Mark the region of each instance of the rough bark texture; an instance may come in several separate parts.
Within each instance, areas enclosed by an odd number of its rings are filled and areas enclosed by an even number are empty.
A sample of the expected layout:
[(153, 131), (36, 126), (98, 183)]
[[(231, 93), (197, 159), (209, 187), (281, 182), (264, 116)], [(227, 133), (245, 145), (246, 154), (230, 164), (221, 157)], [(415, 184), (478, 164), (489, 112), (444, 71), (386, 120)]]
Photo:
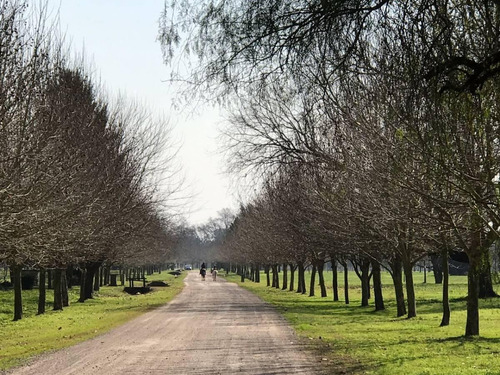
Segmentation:
[(269, 266), (266, 265), (265, 267), (266, 279), (267, 285), (268, 287), (271, 286), (270, 273)]
[(297, 268), (292, 264), (290, 264), (290, 276), (289, 291), (293, 291), (294, 289), (295, 268)]
[(377, 260), (372, 260), (372, 267), (374, 292), (375, 306), (375, 310), (378, 311), (385, 310), (385, 308), (382, 291), (381, 273), (380, 264)]
[(323, 298), (327, 297), (327, 292), (324, 277), (324, 260), (320, 260), (319, 262), (318, 260), (317, 268), (319, 280), (320, 289), (321, 293), (321, 297)]
[(45, 312), (46, 296), (46, 273), (45, 269), (41, 268), (39, 274), (39, 292), (38, 305), (38, 309), (37, 314), (44, 314)]

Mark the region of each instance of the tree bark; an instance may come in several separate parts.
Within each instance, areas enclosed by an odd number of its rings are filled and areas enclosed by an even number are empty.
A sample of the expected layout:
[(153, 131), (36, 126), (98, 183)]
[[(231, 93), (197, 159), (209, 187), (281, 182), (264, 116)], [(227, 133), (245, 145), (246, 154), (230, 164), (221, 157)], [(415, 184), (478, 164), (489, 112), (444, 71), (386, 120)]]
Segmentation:
[(312, 267), (312, 269), (310, 281), (310, 288), (309, 295), (310, 297), (315, 296), (315, 280), (317, 269), (315, 264), (313, 262)]
[(282, 290), (287, 290), (288, 286), (288, 274), (287, 265), (285, 262), (283, 265), (283, 281)]
[(361, 305), (364, 307), (369, 305), (370, 291), (370, 276), (369, 272), (370, 264), (370, 260), (366, 258), (362, 260), (360, 267), (361, 273), (360, 277), (361, 281), (362, 298)]
[(380, 264), (376, 259), (371, 261), (372, 266), (373, 278), (374, 293), (375, 305), (375, 311), (385, 310), (385, 308), (382, 291), (381, 272)]
[(62, 288), (62, 270), (60, 269), (55, 269), (53, 273), (54, 279), (53, 283), (54, 289), (53, 311), (54, 310), (63, 310)]
[(289, 291), (293, 291), (294, 290), (294, 286), (295, 270), (295, 266), (292, 264), (290, 264), (290, 276)]
[(66, 276), (67, 288), (70, 289), (73, 287), (73, 274), (74, 270), (73, 266), (68, 266), (66, 270)]
[(100, 288), (102, 281), (102, 267), (97, 267), (96, 271), (95, 269), (94, 277), (93, 288), (94, 292), (98, 292), (100, 289)]
[(53, 272), (50, 268), (47, 272), (47, 289), (51, 290), (52, 288), (53, 290)]
[(319, 281), (321, 296), (323, 298), (327, 297), (327, 292), (324, 277), (324, 264), (325, 264), (324, 260), (319, 260), (317, 264), (317, 269), (318, 273)]
[(485, 248), (481, 253), (480, 267), (479, 272), (479, 298), (485, 298), (498, 297), (497, 293), (494, 291), (493, 286), (491, 270), (491, 262), (489, 248)]
[(94, 286), (94, 280), (95, 276), (98, 271), (100, 264), (98, 263), (93, 263), (91, 262), (86, 265), (85, 279), (85, 283), (84, 292), (85, 292), (84, 299), (91, 299), (93, 298)]
[(86, 293), (85, 294), (86, 280), (86, 269), (84, 268), (81, 269), (80, 284), (80, 293), (78, 302), (83, 303), (84, 303), (86, 298), (85, 299)]
[(13, 320), (16, 321), (22, 319), (23, 312), (22, 297), (22, 285), (21, 281), (22, 273), (22, 266), (16, 265), (10, 266), (11, 272), (11, 280), (14, 285), (14, 316)]
[[(443, 281), (443, 267), (442, 269), (444, 262), (440, 258), (439, 254), (435, 253), (430, 255), (431, 262), (432, 264), (435, 281), (436, 284), (441, 284)], [(446, 259), (446, 264), (448, 264), (448, 262)]]
[(337, 262), (335, 258), (331, 256), (332, 270), (332, 274), (333, 272), (332, 279), (333, 297), (333, 301), (339, 301), (338, 284), (338, 279)]
[(63, 307), (68, 307), (69, 305), (69, 295), (68, 291), (67, 274), (66, 270), (62, 270), (61, 275), (61, 287), (62, 301)]
[(395, 294), (397, 307), (397, 316), (400, 317), (406, 315), (406, 309), (402, 277), (402, 263), (400, 257), (395, 257), (392, 261), (391, 266), (391, 270), (392, 270), (391, 274), (395, 290)]
[(37, 314), (40, 315), (45, 313), (46, 297), (46, 270), (43, 268), (40, 269), (39, 278), (39, 291), (38, 306), (38, 310)]
[(298, 282), (297, 293), (305, 294), (306, 293), (305, 280), (305, 270), (303, 262), (298, 262)]
[(273, 283), (275, 288), (278, 289), (280, 288), (279, 279), (279, 274), (278, 265), (273, 265)]
[(417, 316), (416, 311), (416, 300), (414, 287), (413, 274), (412, 270), (413, 266), (409, 260), (405, 260), (403, 263), (406, 285), (407, 297), (408, 309), (408, 313), (407, 317), (412, 318)]
[(271, 286), (270, 273), (269, 266), (267, 265), (266, 264), (265, 269), (266, 277), (267, 287), (270, 287)]
[(348, 271), (348, 267), (347, 262), (346, 260), (343, 264), (344, 272), (344, 292), (345, 304), (349, 304), (349, 290)]
[(444, 249), (441, 256), (442, 264), (442, 286), (443, 302), (442, 300), (443, 306), (443, 313), (442, 320), (440, 326), (449, 326), (451, 311), (450, 313), (449, 294), (449, 273), (448, 254), (448, 250)]
[(469, 255), (468, 285), (467, 308), (466, 328), (465, 332), (465, 336), (472, 336), (479, 335), (479, 279), (480, 261), (479, 257), (474, 257)]

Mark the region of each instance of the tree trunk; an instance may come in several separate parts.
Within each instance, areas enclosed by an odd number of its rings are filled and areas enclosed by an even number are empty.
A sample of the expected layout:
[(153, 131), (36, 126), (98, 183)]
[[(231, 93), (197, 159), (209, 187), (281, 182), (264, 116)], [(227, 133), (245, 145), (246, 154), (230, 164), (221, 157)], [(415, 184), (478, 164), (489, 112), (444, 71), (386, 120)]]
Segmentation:
[(407, 260), (403, 262), (403, 268), (405, 273), (406, 289), (406, 297), (408, 301), (408, 318), (413, 318), (417, 316), (417, 304), (415, 298), (415, 286), (413, 282), (413, 265)]
[(298, 282), (297, 293), (305, 294), (306, 293), (305, 282), (305, 270), (304, 265), (302, 262), (298, 262)]
[[(434, 253), (430, 255), (430, 259), (432, 264), (434, 277), (436, 285), (437, 284), (441, 284), (443, 281), (443, 268), (442, 268), (444, 263), (441, 258), (439, 254), (435, 253)], [(448, 264), (448, 262), (446, 259), (446, 264)]]
[(405, 260), (407, 261), (403, 261), (403, 265), (405, 277), (407, 296), (408, 309), (408, 313), (407, 317), (410, 318), (416, 317), (416, 300), (414, 286), (413, 275), (412, 270), (413, 266), (409, 260)]
[(67, 275), (66, 270), (62, 270), (61, 275), (61, 287), (62, 301), (63, 307), (68, 307), (69, 305), (69, 295), (68, 290)]
[(318, 268), (318, 274), (320, 287), (321, 297), (323, 298), (327, 297), (327, 292), (324, 277), (324, 260), (322, 260), (318, 262), (317, 270)]
[(282, 290), (287, 290), (288, 286), (288, 278), (287, 265), (285, 262), (283, 265), (283, 281)]
[(278, 265), (274, 265), (273, 268), (274, 288), (278, 289), (280, 288), (279, 279), (279, 274)]
[(267, 287), (271, 286), (270, 273), (269, 266), (267, 265), (266, 264), (265, 269), (266, 277)]
[(425, 259), (423, 262), (424, 262), (424, 279), (423, 283), (426, 284), (427, 282), (427, 267)]
[(84, 286), (85, 298), (83, 299), (91, 299), (93, 298), (94, 286), (94, 282), (95, 276), (98, 271), (99, 267), (99, 263), (89, 263), (86, 265), (85, 280), (85, 288)]
[(94, 292), (98, 292), (100, 289), (100, 288), (102, 281), (102, 267), (98, 267), (95, 271), (94, 277), (93, 288)]
[(313, 262), (312, 267), (312, 269), (310, 281), (310, 289), (309, 296), (311, 297), (315, 295), (315, 278), (317, 269), (315, 264)]
[(402, 263), (399, 257), (395, 257), (392, 262), (391, 267), (392, 272), (391, 273), (395, 290), (395, 294), (397, 307), (397, 316), (400, 317), (406, 315), (406, 309), (402, 277)]
[(331, 257), (332, 269), (332, 274), (333, 272), (332, 279), (333, 297), (333, 301), (339, 301), (338, 284), (338, 279), (337, 262), (335, 258)]
[(498, 296), (493, 288), (492, 276), (491, 271), (491, 262), (489, 248), (486, 248), (482, 250), (479, 273), (479, 298), (485, 298), (496, 297)]
[(442, 286), (443, 302), (442, 300), (443, 306), (443, 313), (442, 320), (440, 326), (448, 326), (450, 321), (450, 316), (449, 291), (449, 271), (448, 256), (448, 252), (445, 248), (442, 253), (441, 257), (442, 263)]
[(62, 288), (62, 270), (60, 269), (55, 269), (53, 273), (54, 279), (53, 283), (54, 289), (53, 311), (54, 310), (63, 310)]
[(294, 286), (295, 270), (295, 266), (292, 264), (290, 264), (290, 276), (289, 291), (293, 291), (294, 290)]
[(86, 281), (86, 270), (85, 268), (81, 268), (80, 285), (80, 293), (78, 302), (82, 303), (85, 302), (86, 297), (85, 299), (86, 293), (85, 294)]
[(18, 265), (10, 266), (11, 274), (11, 280), (14, 285), (14, 316), (13, 320), (16, 321), (22, 319), (23, 312), (22, 297), (22, 285), (21, 281), (22, 273), (22, 267)]
[(50, 268), (47, 272), (47, 283), (48, 281), (47, 289), (51, 290), (52, 288), (53, 290), (53, 272)]
[(255, 281), (256, 283), (260, 283), (260, 266), (258, 263), (255, 268)]
[(66, 270), (66, 276), (67, 288), (70, 289), (73, 287), (73, 274), (74, 270), (73, 266), (68, 266)]
[(38, 310), (37, 314), (40, 315), (45, 313), (46, 297), (46, 270), (43, 268), (40, 269), (39, 278), (39, 291), (38, 306)]
[(375, 307), (375, 311), (385, 310), (385, 308), (382, 291), (381, 273), (380, 264), (377, 260), (372, 260), (371, 264), (372, 264), (373, 281), (374, 291)]
[(370, 276), (369, 272), (370, 266), (370, 260), (366, 258), (364, 259), (363, 259), (361, 263), (360, 268), (361, 273), (360, 273), (362, 297), (361, 304), (364, 307), (369, 305), (370, 289)]
[(347, 261), (343, 263), (344, 273), (344, 292), (345, 304), (349, 304), (349, 289), (348, 272), (348, 268)]
[(472, 256), (469, 254), (468, 286), (467, 307), (467, 312), (465, 336), (470, 336), (479, 335), (479, 286), (480, 256)]

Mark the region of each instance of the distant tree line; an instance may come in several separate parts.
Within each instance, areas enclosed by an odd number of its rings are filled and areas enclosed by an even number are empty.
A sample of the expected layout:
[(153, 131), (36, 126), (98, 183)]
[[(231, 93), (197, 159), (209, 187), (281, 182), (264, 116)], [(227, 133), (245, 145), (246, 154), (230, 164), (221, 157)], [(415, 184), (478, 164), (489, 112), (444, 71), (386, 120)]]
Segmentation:
[(362, 282), (362, 305), (368, 304), (370, 276), (373, 278), (376, 309), (384, 309), (380, 277), (381, 268), (388, 269), (394, 282), (398, 316), (416, 317), (417, 313), (412, 269), (425, 256), (439, 254), (443, 263), (443, 325), (449, 324), (448, 281), (448, 253), (459, 250), (465, 253), (469, 261), (466, 336), (479, 335), (479, 297), (496, 296), (492, 283), (490, 249), (499, 239), (500, 222), (500, 87), (500, 5), (498, 1), (330, 0), (296, 1), (270, 0), (254, 2), (209, 0), (180, 2), (166, 8), (161, 18), (160, 35), (166, 62), (171, 63), (187, 52), (194, 68), (188, 78), (175, 71), (174, 78), (194, 83), (200, 96), (222, 101), (232, 114), (225, 134), (231, 170), (252, 179), (257, 194), (251, 203), (244, 206), (229, 231), (223, 247), (227, 258), (249, 269), (256, 279), (262, 266), (275, 276), (280, 265), (286, 276), (284, 283), (305, 293), (304, 268), (312, 267), (311, 293), (316, 272), (321, 282), (324, 262), (332, 261), (334, 272), (334, 299), (338, 299), (335, 270), (341, 264), (347, 277), (348, 263), (352, 264)]
[(0, 263), (9, 267), (15, 293), (14, 321), (22, 318), (22, 292), (21, 283), (23, 269), (37, 270), (40, 276), (39, 314), (45, 311), (45, 284), (48, 271), (50, 284), (54, 289), (54, 309), (61, 309), (68, 304), (67, 287), (72, 270), (79, 270), (81, 282), (80, 303), (92, 297), (95, 289), (112, 266), (133, 267), (150, 267), (162, 264), (167, 260), (173, 237), (172, 219), (163, 212), (158, 192), (158, 175), (173, 165), (161, 165), (160, 151), (169, 145), (165, 125), (138, 106), (122, 100), (110, 101), (91, 75), (83, 62), (75, 62), (69, 57), (54, 25), (50, 23), (43, 1), (37, 6), (25, 0), (0, 0)]

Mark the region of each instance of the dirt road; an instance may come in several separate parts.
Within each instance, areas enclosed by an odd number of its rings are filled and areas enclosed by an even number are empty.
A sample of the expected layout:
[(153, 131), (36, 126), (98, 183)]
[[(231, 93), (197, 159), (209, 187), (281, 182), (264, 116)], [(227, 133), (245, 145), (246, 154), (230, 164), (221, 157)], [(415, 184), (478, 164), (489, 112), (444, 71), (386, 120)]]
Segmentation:
[(106, 334), (66, 349), (40, 357), (28, 365), (14, 370), (12, 374), (65, 374), (107, 374), (273, 374), (320, 374), (323, 365), (301, 346), (293, 332), (282, 318), (268, 305), (252, 294), (234, 284), (218, 280), (214, 283), (209, 277), (203, 282), (194, 270), (185, 279), (186, 287), (171, 303), (146, 314)]

